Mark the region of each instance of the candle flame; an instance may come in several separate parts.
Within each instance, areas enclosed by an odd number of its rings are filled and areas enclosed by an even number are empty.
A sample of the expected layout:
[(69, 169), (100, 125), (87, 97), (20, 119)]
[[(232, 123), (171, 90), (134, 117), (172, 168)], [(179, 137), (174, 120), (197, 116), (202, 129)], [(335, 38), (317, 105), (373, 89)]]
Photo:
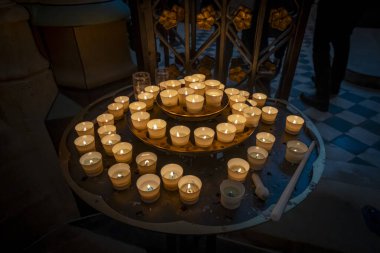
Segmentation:
[(117, 178), (119, 178), (123, 177), (123, 174), (122, 173), (118, 173), (117, 176)]
[(174, 172), (172, 170), (170, 173), (170, 177), (173, 178), (174, 176)]
[(180, 136), (179, 132), (176, 132), (176, 137), (180, 137)]
[(121, 153), (121, 155), (125, 153), (125, 152), (122, 148), (119, 152), (120, 155)]
[(108, 140), (108, 142), (106, 142), (110, 145), (114, 143), (113, 142), (112, 140)]
[(158, 129), (158, 128), (157, 124), (154, 124), (152, 128), (156, 130)]
[(234, 124), (238, 124), (240, 122), (236, 119), (234, 122)]
[(195, 103), (197, 101), (193, 98), (191, 102)]
[(149, 160), (145, 160), (144, 163), (145, 166), (149, 165)]
[(291, 122), (294, 124), (296, 124), (297, 123), (295, 119)]
[(94, 162), (91, 158), (89, 161), (89, 164), (93, 164)]
[(88, 129), (85, 127), (84, 126), (83, 131), (86, 131)]
[(87, 143), (84, 139), (82, 143), (84, 144), (82, 145), (84, 145), (88, 144)]

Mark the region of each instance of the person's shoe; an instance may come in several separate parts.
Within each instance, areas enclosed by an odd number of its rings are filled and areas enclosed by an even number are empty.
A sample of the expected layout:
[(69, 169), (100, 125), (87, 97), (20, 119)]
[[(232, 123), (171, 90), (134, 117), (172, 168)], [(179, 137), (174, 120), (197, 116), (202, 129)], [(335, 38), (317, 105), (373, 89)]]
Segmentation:
[(300, 98), (303, 103), (313, 107), (321, 111), (326, 112), (328, 111), (329, 107), (329, 101), (327, 100), (322, 99), (314, 95), (307, 95), (303, 93), (301, 93)]

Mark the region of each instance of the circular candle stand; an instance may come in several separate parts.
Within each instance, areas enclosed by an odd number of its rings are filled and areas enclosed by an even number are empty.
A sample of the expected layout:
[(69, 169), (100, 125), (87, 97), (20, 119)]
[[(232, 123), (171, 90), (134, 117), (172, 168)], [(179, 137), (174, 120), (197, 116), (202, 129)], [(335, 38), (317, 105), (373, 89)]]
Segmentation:
[[(96, 150), (102, 154), (104, 170), (100, 175), (93, 177), (86, 176), (79, 162), (80, 155), (75, 148), (74, 141), (77, 136), (74, 128), (76, 123), (83, 121), (91, 121), (95, 123), (97, 116), (105, 112), (108, 104), (117, 96), (126, 95), (133, 99), (133, 91), (128, 87), (105, 96), (91, 104), (78, 115), (65, 130), (60, 143), (60, 158), (63, 171), (67, 182), (77, 195), (95, 209), (117, 220), (136, 227), (170, 234), (213, 234), (239, 230), (257, 225), (270, 219), (270, 213), (297, 167), (297, 164), (292, 164), (285, 160), (286, 144), (289, 140), (298, 140), (309, 146), (312, 141), (316, 142), (317, 148), (313, 150), (301, 174), (285, 211), (289, 210), (306, 198), (318, 182), (324, 169), (325, 155), (324, 144), (316, 127), (304, 114), (287, 102), (268, 98), (266, 104), (278, 108), (278, 113), (275, 123), (268, 125), (260, 121), (256, 128), (247, 128), (230, 144), (214, 142), (211, 148), (199, 148), (194, 145), (193, 129), (204, 126), (215, 129), (217, 122), (226, 122), (231, 109), (224, 103), (219, 111), (210, 117), (205, 117), (201, 121), (185, 120), (180, 116), (164, 110), (158, 99), (150, 112), (152, 118), (163, 118), (168, 124), (166, 137), (158, 140), (150, 140), (146, 132), (134, 129), (130, 120), (130, 112), (125, 113), (121, 119), (115, 121), (116, 131), (124, 142), (133, 144), (133, 158), (130, 164), (131, 176), (131, 185), (128, 189), (121, 191), (114, 190), (107, 173), (109, 168), (117, 163), (114, 157), (106, 155), (98, 135), (95, 136)], [(203, 184), (198, 202), (193, 205), (186, 205), (181, 202), (178, 191), (168, 191), (161, 187), (159, 199), (153, 203), (144, 203), (140, 198), (135, 182), (139, 178), (135, 157), (142, 152), (154, 152), (157, 156), (157, 169), (171, 162), (180, 165), (183, 169), (183, 175), (193, 175), (201, 179)], [(277, 138), (263, 168), (257, 172), (270, 193), (265, 202), (256, 196), (254, 185), (250, 179), (252, 169), (243, 184), (246, 190), (239, 207), (233, 210), (225, 209), (220, 202), (220, 185), (227, 177), (227, 162), (232, 158), (246, 158), (247, 149), (251, 146), (255, 146), (255, 135), (259, 132), (270, 132)], [(169, 130), (173, 125), (185, 125), (192, 129), (190, 143), (183, 147), (175, 147), (170, 143)], [(298, 135), (292, 135), (285, 132), (285, 123), (287, 115), (299, 115), (305, 119), (305, 123)], [(155, 172), (159, 177), (159, 169)], [(95, 124), (96, 131), (99, 126)]]

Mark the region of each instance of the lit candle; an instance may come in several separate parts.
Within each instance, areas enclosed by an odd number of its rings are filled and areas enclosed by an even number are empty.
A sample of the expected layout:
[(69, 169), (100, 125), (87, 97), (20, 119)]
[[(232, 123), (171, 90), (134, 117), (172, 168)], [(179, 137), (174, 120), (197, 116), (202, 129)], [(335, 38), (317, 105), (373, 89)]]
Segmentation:
[(185, 76), (184, 79), (185, 83), (185, 87), (189, 87), (189, 86), (191, 83), (200, 82), (200, 79), (197, 77), (193, 75), (194, 76)]
[(223, 96), (223, 91), (222, 91), (218, 89), (207, 89), (205, 95), (206, 93), (206, 104), (213, 107), (217, 107), (221, 106), (221, 104)]
[(207, 77), (203, 74), (197, 73), (198, 74), (194, 74), (191, 76), (200, 79), (198, 81), (200, 82), (204, 82), (206, 78)]
[(148, 112), (144, 112), (140, 111), (141, 112), (136, 112), (131, 115), (131, 119), (133, 127), (139, 130), (143, 130), (147, 128), (147, 123), (148, 123), (150, 119), (150, 115)]
[(83, 121), (85, 122), (81, 122), (77, 124), (76, 123), (75, 129), (78, 136), (86, 135), (90, 135), (94, 136), (94, 124), (92, 122), (88, 121)]
[(232, 113), (234, 114), (238, 114), (243, 115), (243, 110), (249, 106), (247, 104), (238, 102), (239, 103), (234, 103), (231, 108), (232, 108)]
[(204, 97), (200, 95), (194, 94), (192, 95), (188, 95), (185, 100), (186, 100), (186, 108), (187, 112), (192, 113), (197, 113), (201, 111), (202, 111), (204, 103)]
[(94, 136), (90, 135), (81, 135), (74, 140), (74, 143), (78, 152), (81, 154), (83, 154), (91, 151), (95, 151), (95, 140)]
[(201, 96), (204, 96), (205, 92), (205, 84), (199, 82), (189, 83), (189, 88), (192, 88), (195, 92), (195, 94), (197, 94)]
[(275, 122), (278, 113), (278, 109), (274, 108), (276, 107), (269, 106), (265, 106), (263, 107), (262, 108), (262, 121), (267, 124), (271, 124)]
[(181, 202), (185, 204), (190, 205), (195, 204), (199, 199), (200, 192), (202, 187), (202, 183), (200, 179), (198, 177), (191, 175), (187, 175), (182, 177), (181, 178), (178, 182), (178, 186), (180, 198)]
[(252, 146), (247, 149), (247, 155), (248, 161), (250, 165), (253, 170), (261, 170), (264, 165), (267, 159), (268, 155), (268, 154), (267, 150), (261, 147), (257, 146)]
[(261, 108), (262, 107), (265, 105), (267, 97), (268, 96), (262, 93), (255, 93), (253, 94), (252, 95), (252, 99), (257, 102), (257, 107)]
[(285, 156), (285, 158), (288, 162), (296, 164), (300, 163), (308, 149), (307, 144), (306, 146), (303, 142), (296, 140), (291, 140), (287, 142), (287, 146)]
[(236, 103), (245, 103), (246, 99), (244, 96), (238, 95), (231, 95), (229, 98), (230, 107), (232, 108), (232, 106)]
[(228, 173), (228, 177), (230, 180), (241, 181), (245, 181), (247, 175), (250, 167), (248, 162), (246, 160), (239, 158), (231, 158), (227, 163)]
[(97, 131), (100, 138), (100, 139), (104, 137), (105, 135), (114, 134), (116, 133), (116, 127), (113, 125), (104, 125), (100, 127), (99, 127)]
[(141, 175), (150, 173), (153, 174), (156, 172), (157, 156), (157, 155), (151, 152), (142, 152), (144, 153), (140, 153), (136, 158), (136, 162), (139, 174)]
[(183, 106), (186, 105), (186, 99), (185, 101), (186, 96), (194, 94), (196, 92), (192, 89), (187, 87), (185, 87), (178, 90), (179, 101), (179, 104)]
[(99, 126), (110, 125), (114, 125), (114, 117), (113, 115), (108, 113), (105, 113), (100, 115), (96, 118), (97, 120), (97, 122)]
[(101, 142), (105, 151), (107, 155), (112, 156), (113, 156), (113, 154), (112, 149), (114, 145), (120, 142), (121, 138), (121, 136), (117, 134), (109, 134), (111, 135), (107, 135), (102, 138), (101, 137)]
[(228, 97), (235, 95), (238, 95), (240, 92), (238, 89), (234, 88), (228, 88), (223, 91), (227, 94)]
[(211, 146), (213, 142), (215, 134), (215, 132), (213, 129), (206, 127), (199, 127), (194, 130), (194, 137), (196, 146), (205, 148)]
[(222, 206), (228, 209), (235, 209), (239, 207), (242, 199), (245, 193), (245, 188), (243, 184), (239, 182), (227, 179), (228, 180), (223, 180), (221, 184), (220, 183), (221, 201)]
[(261, 147), (265, 149), (269, 152), (270, 152), (272, 148), (275, 141), (275, 136), (270, 133), (265, 132), (261, 132), (256, 135), (256, 146), (257, 146)]
[(156, 201), (160, 196), (160, 183), (161, 183), (160, 179), (157, 175), (153, 174), (146, 174), (141, 176), (137, 179), (136, 184), (141, 200), (146, 203), (152, 203)]
[(178, 90), (180, 89), (182, 84), (181, 83), (180, 81), (176, 80), (168, 80), (164, 83), (166, 84), (166, 89)]
[(128, 164), (124, 163), (117, 163), (110, 167), (108, 171), (108, 175), (112, 184), (114, 189), (119, 190), (124, 190), (128, 188), (130, 186), (131, 182), (131, 174), (130, 167)]
[(247, 127), (257, 127), (262, 113), (260, 109), (256, 107), (247, 107), (243, 109), (243, 116), (247, 119), (246, 124)]
[(132, 102), (129, 106), (130, 113), (131, 115), (136, 112), (145, 111), (146, 111), (147, 107), (145, 102), (135, 101), (137, 102)]
[(240, 133), (244, 131), (246, 120), (247, 119), (243, 116), (239, 114), (232, 114), (228, 116), (227, 119), (229, 123), (234, 125), (236, 128), (236, 133)]
[(165, 137), (166, 133), (166, 128), (167, 124), (165, 120), (159, 119), (153, 119), (149, 121), (148, 121), (147, 125), (149, 136), (149, 138), (154, 139), (159, 139)]
[(303, 124), (304, 124), (304, 120), (302, 117), (294, 115), (288, 115), (286, 119), (286, 126), (285, 131), (288, 133), (293, 134), (295, 135), (299, 133), (302, 128)]
[(147, 92), (152, 93), (154, 97), (154, 101), (159, 93), (160, 89), (160, 87), (155, 85), (151, 85), (146, 87), (145, 86), (144, 91)]
[(249, 92), (244, 90), (240, 90), (239, 95), (244, 96), (247, 100), (249, 98), (250, 94)]
[(179, 126), (175, 126), (170, 129), (170, 131), (171, 141), (174, 146), (184, 146), (188, 143), (190, 136), (190, 128), (181, 125)]
[(232, 142), (234, 139), (236, 132), (237, 129), (236, 129), (235, 125), (228, 123), (220, 123), (216, 126), (217, 134), (217, 140), (221, 142), (228, 143)]
[(125, 113), (128, 109), (129, 103), (129, 97), (127, 96), (119, 96), (115, 98), (114, 101), (116, 103), (121, 103), (123, 105), (124, 111)]
[(183, 169), (180, 165), (172, 163), (164, 166), (162, 168), (160, 172), (165, 190), (174, 191), (178, 189), (178, 182), (182, 176), (183, 174)]
[(147, 92), (143, 92), (139, 94), (138, 95), (138, 99), (140, 102), (144, 102), (146, 105), (146, 110), (148, 110), (152, 109), (154, 101), (154, 97), (152, 93)]
[(132, 160), (133, 147), (131, 143), (125, 142), (119, 142), (112, 147), (112, 152), (116, 161), (120, 163), (130, 163)]
[(124, 108), (123, 104), (119, 103), (112, 103), (110, 104), (109, 104), (107, 108), (108, 108), (108, 112), (113, 115), (115, 120), (121, 119), (123, 117), (124, 113)]
[(79, 161), (83, 169), (87, 176), (92, 177), (96, 176), (101, 174), (103, 170), (103, 166), (102, 157), (101, 153), (97, 152), (90, 152), (86, 153), (80, 157)]
[(178, 92), (177, 90), (167, 89), (160, 92), (160, 97), (163, 104), (164, 105), (169, 107), (174, 106), (176, 106), (178, 103)]
[(218, 89), (221, 83), (219, 82), (221, 81), (215, 80), (209, 79), (211, 80), (206, 80), (204, 83), (206, 87), (205, 86), (206, 91), (210, 89)]

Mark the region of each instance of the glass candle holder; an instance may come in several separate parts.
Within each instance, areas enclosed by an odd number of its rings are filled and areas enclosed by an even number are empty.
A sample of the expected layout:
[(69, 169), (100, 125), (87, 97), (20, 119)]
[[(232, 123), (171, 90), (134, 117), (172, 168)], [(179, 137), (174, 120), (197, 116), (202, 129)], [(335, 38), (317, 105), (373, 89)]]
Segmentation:
[(130, 167), (128, 164), (124, 163), (119, 163), (112, 165), (108, 170), (108, 176), (115, 190), (124, 190), (128, 188), (131, 184), (131, 174)]
[[(155, 71), (155, 84), (158, 84), (163, 83), (167, 80), (169, 80), (169, 69), (167, 68), (157, 68)], [(160, 87), (161, 89), (161, 86)]]
[(151, 152), (142, 152), (144, 153), (140, 153), (136, 158), (136, 162), (139, 174), (141, 175), (145, 174), (149, 174), (149, 173), (153, 174), (156, 172), (157, 156), (157, 155)]
[(79, 136), (86, 135), (90, 135), (94, 136), (94, 124), (92, 122), (88, 121), (83, 121), (85, 122), (81, 122), (75, 125), (75, 130), (78, 135)]
[(178, 92), (177, 90), (167, 89), (160, 92), (160, 97), (163, 104), (164, 105), (169, 107), (174, 106), (176, 106), (178, 103)]
[(173, 164), (168, 164), (162, 167), (162, 168), (160, 172), (162, 179), (165, 190), (174, 191), (178, 189), (178, 182), (182, 176), (183, 174), (183, 169), (180, 165), (172, 163)]
[(250, 168), (249, 164), (246, 160), (239, 158), (232, 158), (227, 162), (228, 174), (228, 178), (231, 180), (233, 180), (241, 182), (245, 181), (246, 178)]
[(199, 127), (194, 130), (194, 138), (196, 146), (206, 148), (206, 147), (210, 147), (212, 144), (215, 136), (215, 132), (213, 129), (206, 127)]
[(260, 119), (261, 117), (261, 113), (262, 113), (260, 109), (256, 107), (248, 107), (243, 109), (243, 116), (247, 119), (246, 124), (247, 127), (257, 127)]
[(234, 95), (239, 95), (240, 92), (241, 91), (235, 88), (227, 88), (223, 91), (228, 95), (226, 96), (230, 97)]
[(262, 121), (267, 124), (273, 124), (275, 121), (278, 113), (278, 109), (274, 108), (276, 107), (269, 106), (265, 106), (263, 107), (262, 108)]
[(154, 174), (146, 174), (141, 176), (137, 179), (136, 184), (141, 200), (146, 203), (152, 203), (156, 201), (157, 201), (160, 196), (160, 184), (161, 182), (159, 176), (158, 176)]
[(117, 120), (121, 119), (124, 115), (124, 108), (123, 104), (119, 103), (112, 103), (107, 106), (107, 108), (109, 113), (113, 115), (115, 120)]
[(206, 100), (206, 104), (213, 107), (220, 107), (223, 97), (223, 91), (222, 91), (218, 89), (207, 89), (205, 93)]
[(275, 136), (270, 133), (265, 132), (261, 132), (256, 135), (256, 146), (262, 147), (263, 148), (269, 152), (270, 152), (272, 148), (275, 141)]
[(154, 100), (155, 100), (160, 91), (160, 87), (155, 85), (151, 85), (144, 88), (144, 90), (145, 92), (152, 93), (154, 98)]
[(190, 135), (191, 130), (188, 127), (180, 125), (181, 126), (175, 126), (170, 129), (170, 131), (171, 141), (174, 146), (182, 146), (186, 145), (189, 141)]
[(148, 123), (150, 119), (150, 115), (148, 112), (144, 112), (140, 111), (141, 112), (136, 112), (131, 115), (131, 119), (133, 127), (139, 130), (143, 130), (147, 128), (147, 123)]
[(268, 154), (267, 150), (261, 147), (257, 146), (252, 146), (247, 149), (247, 159), (249, 163), (251, 168), (254, 170), (261, 170), (264, 165), (267, 159), (268, 155)]
[(228, 209), (232, 210), (238, 208), (245, 193), (245, 188), (243, 184), (239, 182), (232, 180), (226, 179), (228, 180), (223, 180), (221, 184), (220, 183), (221, 202), (222, 206)]
[(206, 91), (210, 89), (218, 89), (221, 83), (219, 82), (221, 81), (215, 80), (209, 79), (211, 80), (208, 80), (204, 81)]
[(261, 108), (262, 107), (265, 105), (267, 97), (268, 96), (262, 93), (253, 93), (252, 95), (252, 99), (257, 102), (257, 107)]
[(177, 91), (181, 88), (182, 84), (180, 81), (176, 80), (168, 80), (165, 82), (166, 88), (167, 89), (177, 90)]
[(105, 114), (98, 115), (96, 119), (99, 126), (110, 125), (114, 125), (114, 117), (113, 115), (108, 113), (103, 113)]
[(218, 88), (220, 90), (224, 91), (225, 89), (225, 85), (224, 84), (220, 84)]
[(288, 162), (296, 164), (300, 163), (308, 149), (307, 145), (300, 141), (296, 140), (291, 140), (287, 142), (286, 147), (287, 145), (285, 156), (285, 158)]
[(231, 107), (233, 115), (234, 114), (238, 114), (243, 115), (243, 110), (249, 106), (247, 104), (238, 102), (239, 103), (234, 103)]
[(239, 95), (243, 96), (247, 99), (249, 99), (250, 93), (249, 92), (244, 90), (240, 90)]
[(235, 125), (228, 123), (219, 123), (216, 127), (217, 136), (217, 140), (221, 142), (228, 143), (233, 141), (236, 133), (236, 129)]
[(200, 179), (198, 177), (191, 175), (187, 175), (182, 177), (181, 178), (178, 182), (178, 186), (180, 198), (180, 201), (184, 204), (191, 205), (197, 203), (199, 199), (200, 193), (202, 187), (202, 183)]
[(154, 139), (159, 139), (165, 137), (166, 133), (166, 128), (167, 124), (165, 120), (159, 119), (153, 119), (149, 121), (148, 121), (147, 125), (149, 136), (149, 138)]
[(204, 82), (206, 78), (207, 77), (203, 74), (197, 73), (198, 74), (193, 74), (192, 76), (199, 79), (198, 83), (199, 82)]
[(181, 87), (178, 91), (179, 104), (183, 106), (187, 105), (186, 104), (186, 100), (185, 100), (188, 95), (191, 95), (195, 93), (195, 91), (193, 89), (186, 87), (182, 88)]
[(227, 119), (229, 123), (234, 125), (236, 128), (236, 133), (240, 133), (244, 131), (246, 120), (247, 119), (243, 116), (239, 114), (232, 114), (228, 116)]
[(239, 95), (231, 95), (229, 98), (229, 102), (232, 109), (232, 106), (236, 103), (245, 103), (246, 99), (245, 97), (238, 94)]
[(147, 107), (145, 103), (146, 102), (135, 101), (137, 102), (132, 102), (129, 106), (130, 113), (131, 115), (136, 112), (145, 111), (146, 111)]
[(204, 96), (205, 92), (205, 84), (198, 82), (194, 82), (196, 83), (191, 83), (189, 84), (189, 88), (192, 88), (195, 92), (195, 94), (197, 94), (201, 96)]
[(132, 74), (132, 79), (134, 91), (134, 96), (137, 101), (138, 94), (141, 94), (139, 93), (144, 92), (145, 87), (151, 85), (150, 73), (148, 72), (136, 72)]
[(120, 142), (121, 138), (121, 136), (117, 134), (109, 134), (111, 135), (107, 135), (102, 138), (101, 137), (101, 142), (104, 149), (107, 155), (112, 156), (113, 156), (113, 154), (112, 149), (114, 145)]
[(144, 102), (146, 105), (146, 110), (149, 110), (153, 108), (154, 98), (153, 94), (148, 92), (143, 92), (139, 94), (138, 95), (138, 99), (140, 102)]
[(103, 171), (103, 166), (102, 157), (101, 153), (94, 151), (96, 152), (90, 152), (86, 153), (80, 157), (79, 161), (84, 171), (87, 176), (92, 177), (100, 175)]
[(115, 98), (114, 101), (115, 103), (119, 103), (123, 105), (124, 112), (126, 112), (128, 110), (129, 104), (129, 97), (127, 96), (119, 96)]
[(97, 131), (98, 135), (99, 135), (100, 139), (104, 137), (105, 135), (114, 134), (116, 133), (116, 127), (113, 125), (106, 125), (99, 127)]
[(90, 135), (82, 135), (78, 137), (73, 141), (77, 150), (80, 154), (83, 154), (91, 151), (95, 151), (95, 140), (94, 136)]
[(130, 163), (132, 160), (133, 147), (131, 143), (125, 142), (119, 142), (112, 147), (112, 152), (116, 161), (120, 163)]
[(203, 108), (204, 102), (204, 97), (200, 95), (194, 94), (190, 95), (188, 95), (185, 100), (186, 100), (186, 108), (187, 112), (192, 113), (196, 113), (200, 112)]
[(302, 117), (294, 115), (288, 115), (286, 119), (286, 126), (285, 130), (287, 133), (295, 135), (299, 133), (302, 128), (304, 124), (304, 120)]
[(191, 83), (200, 82), (200, 79), (197, 77), (193, 75), (191, 76), (185, 76), (184, 79), (185, 83), (185, 87), (189, 87), (189, 86)]

